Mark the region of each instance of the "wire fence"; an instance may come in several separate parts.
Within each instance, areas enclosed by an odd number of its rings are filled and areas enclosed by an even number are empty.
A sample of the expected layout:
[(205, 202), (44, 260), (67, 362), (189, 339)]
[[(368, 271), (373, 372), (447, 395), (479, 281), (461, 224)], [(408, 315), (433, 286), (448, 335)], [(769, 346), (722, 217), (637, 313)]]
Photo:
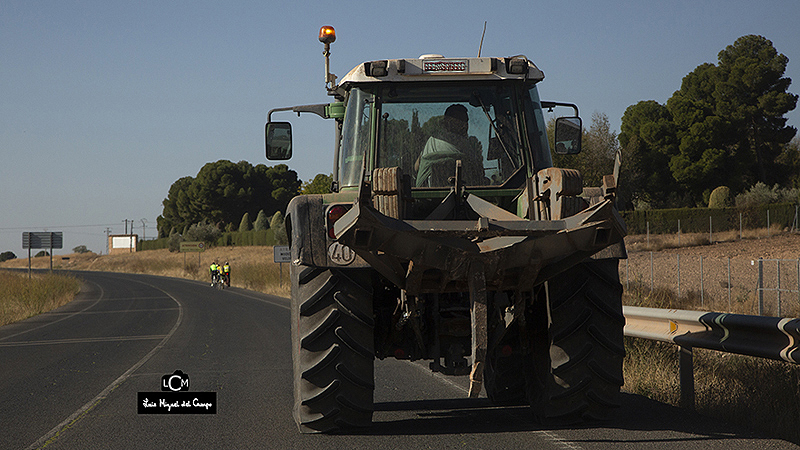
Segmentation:
[(647, 252), (636, 252), (620, 263), (620, 278), (627, 291), (638, 290), (641, 294), (653, 296), (658, 292), (669, 291), (670, 304), (659, 306), (680, 309), (693, 309), (753, 315), (762, 315), (782, 317), (800, 317), (800, 259), (768, 259), (740, 256), (729, 258), (718, 258), (681, 254), (670, 254)]

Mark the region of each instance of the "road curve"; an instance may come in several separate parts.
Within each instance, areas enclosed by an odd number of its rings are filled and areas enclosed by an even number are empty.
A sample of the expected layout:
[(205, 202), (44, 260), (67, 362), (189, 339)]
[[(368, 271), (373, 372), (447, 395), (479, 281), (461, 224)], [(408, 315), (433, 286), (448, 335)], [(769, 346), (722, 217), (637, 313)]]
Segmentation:
[[(0, 448), (96, 449), (115, 448), (233, 448), (240, 449), (335, 448), (358, 449), (389, 448), (541, 448), (545, 449), (656, 448), (799, 448), (784, 441), (763, 438), (697, 415), (629, 394), (623, 395), (623, 406), (614, 420), (590, 426), (546, 429), (531, 422), (527, 407), (492, 407), (485, 398), (466, 399), (467, 380), (434, 375), (421, 364), (389, 360), (376, 362), (375, 425), (363, 433), (347, 435), (299, 435), (291, 417), (291, 366), (288, 300), (235, 288), (217, 292), (204, 283), (144, 275), (80, 272), (83, 289), (74, 301), (55, 311), (0, 328)], [(216, 392), (217, 414), (150, 415), (137, 412), (137, 393), (159, 391), (162, 376), (181, 370), (190, 377), (190, 392)]]

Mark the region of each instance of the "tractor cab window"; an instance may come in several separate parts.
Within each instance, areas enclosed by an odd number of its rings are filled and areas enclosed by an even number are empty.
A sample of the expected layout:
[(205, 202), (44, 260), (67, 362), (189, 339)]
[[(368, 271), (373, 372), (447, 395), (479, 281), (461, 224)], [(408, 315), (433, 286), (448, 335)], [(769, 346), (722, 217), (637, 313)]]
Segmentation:
[(449, 187), (456, 170), (456, 161), (461, 161), (462, 178), (467, 186), (500, 185), (524, 165), (520, 144), (512, 85), (471, 85), (438, 83), (434, 85), (402, 85), (385, 87), (380, 91), (377, 154), (377, 167), (399, 166), (412, 177), (412, 185), (416, 187)]
[[(524, 149), (530, 144), (537, 166), (550, 166), (547, 144), (543, 119), (535, 89), (524, 91), (518, 83), (478, 83), (466, 84), (437, 82), (428, 84), (389, 84), (355, 87), (351, 91), (348, 100), (339, 163), (341, 187), (358, 185), (363, 157), (368, 157), (366, 168), (385, 167), (399, 167), (412, 178), (412, 186), (419, 188), (434, 187), (450, 187), (456, 170), (456, 161), (461, 161), (461, 175), (466, 186), (499, 186), (524, 169), (530, 158)], [(525, 108), (525, 114), (518, 113)]]
[(529, 87), (528, 95), (524, 96), (524, 107), (527, 131), (530, 144), (534, 159), (536, 171), (545, 168), (552, 167), (553, 164), (546, 132), (546, 127), (543, 112), (541, 108), (540, 100), (536, 86)]
[(358, 88), (353, 88), (350, 93), (347, 104), (344, 123), (345, 125), (342, 131), (342, 143), (338, 161), (340, 186), (357, 186), (360, 180), (364, 157), (369, 154), (372, 116), (374, 101), (374, 95)]

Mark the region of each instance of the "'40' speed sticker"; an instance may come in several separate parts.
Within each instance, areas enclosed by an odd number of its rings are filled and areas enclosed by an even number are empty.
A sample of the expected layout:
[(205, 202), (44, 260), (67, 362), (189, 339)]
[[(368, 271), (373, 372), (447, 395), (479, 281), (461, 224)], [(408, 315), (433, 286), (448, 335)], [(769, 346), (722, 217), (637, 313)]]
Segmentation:
[(354, 261), (356, 256), (355, 252), (350, 248), (337, 242), (333, 242), (330, 246), (328, 250), (328, 254), (331, 261), (339, 265), (348, 265)]

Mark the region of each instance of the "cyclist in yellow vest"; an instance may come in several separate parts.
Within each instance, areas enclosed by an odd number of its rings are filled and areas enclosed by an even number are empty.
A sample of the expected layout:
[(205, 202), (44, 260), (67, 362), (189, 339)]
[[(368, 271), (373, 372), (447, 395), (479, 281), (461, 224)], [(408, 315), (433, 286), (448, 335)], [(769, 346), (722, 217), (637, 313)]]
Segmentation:
[(219, 275), (219, 271), (220, 269), (216, 261), (213, 261), (210, 266), (209, 270), (211, 277), (211, 286), (214, 286), (214, 282)]
[(227, 261), (221, 266), (220, 270), (224, 281), (226, 286), (230, 287), (230, 266), (228, 262)]

